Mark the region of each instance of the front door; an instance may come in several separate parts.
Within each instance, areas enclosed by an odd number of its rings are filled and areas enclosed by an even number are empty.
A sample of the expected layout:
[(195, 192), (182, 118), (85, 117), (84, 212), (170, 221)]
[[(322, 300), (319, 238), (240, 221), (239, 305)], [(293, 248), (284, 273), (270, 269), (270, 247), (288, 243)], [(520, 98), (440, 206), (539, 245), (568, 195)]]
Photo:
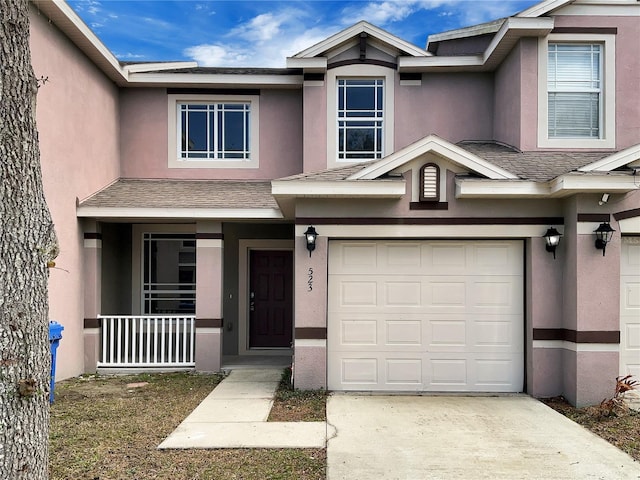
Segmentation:
[(291, 251), (283, 250), (251, 250), (250, 255), (249, 324), (249, 348), (290, 348), (292, 340), (293, 314), (293, 287), (292, 283), (293, 271), (293, 257)]

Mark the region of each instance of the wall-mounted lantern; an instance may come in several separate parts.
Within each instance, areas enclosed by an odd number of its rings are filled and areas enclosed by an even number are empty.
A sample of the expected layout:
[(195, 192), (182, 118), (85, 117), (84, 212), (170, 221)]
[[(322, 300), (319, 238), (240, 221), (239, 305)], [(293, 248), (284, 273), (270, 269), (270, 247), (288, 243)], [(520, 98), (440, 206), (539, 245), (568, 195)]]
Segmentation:
[(311, 253), (316, 247), (316, 242), (318, 234), (313, 226), (309, 226), (304, 233), (306, 241), (306, 247), (309, 252), (309, 256), (311, 257)]
[(596, 234), (595, 248), (603, 250), (603, 256), (605, 256), (606, 246), (611, 240), (613, 235), (615, 231), (608, 222), (600, 223), (599, 227), (593, 232)]
[(556, 249), (560, 242), (562, 234), (560, 234), (554, 227), (550, 227), (547, 231), (544, 236), (546, 244), (546, 251), (553, 253), (553, 258), (556, 259)]

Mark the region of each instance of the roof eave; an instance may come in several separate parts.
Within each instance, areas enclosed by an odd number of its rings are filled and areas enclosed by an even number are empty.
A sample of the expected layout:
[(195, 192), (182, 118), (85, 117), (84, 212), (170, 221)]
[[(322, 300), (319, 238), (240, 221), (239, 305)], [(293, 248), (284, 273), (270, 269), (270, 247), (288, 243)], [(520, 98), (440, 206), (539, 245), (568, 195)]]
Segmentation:
[(399, 198), (406, 194), (406, 184), (404, 180), (353, 181), (346, 180), (336, 181), (301, 180), (272, 180), (272, 194), (276, 199), (283, 198), (393, 198)]
[(106, 207), (84, 206), (80, 205), (76, 209), (76, 217), (81, 218), (98, 218), (114, 220), (150, 219), (219, 219), (271, 219), (276, 220), (284, 218), (282, 212), (275, 208), (265, 208), (261, 209), (255, 208), (182, 208), (148, 207)]
[(630, 175), (583, 175), (565, 174), (547, 182), (539, 182), (520, 180), (496, 180), (463, 178), (459, 177), (455, 179), (456, 189), (456, 198), (561, 198), (580, 193), (606, 193), (615, 194), (626, 193), (640, 189), (640, 184)]
[(186, 87), (236, 87), (244, 86), (257, 88), (260, 87), (266, 88), (275, 87), (301, 88), (303, 84), (303, 75), (266, 75), (244, 74), (208, 74), (178, 73), (148, 72), (146, 73), (133, 73), (129, 75), (128, 86), (163, 86)]
[(463, 56), (421, 57), (399, 57), (398, 70), (402, 72), (422, 72), (438, 70), (492, 70), (499, 65), (519, 40), (526, 37), (543, 37), (549, 34), (554, 28), (554, 18), (520, 18), (510, 17), (504, 21), (495, 36), (482, 55)]
[(44, 14), (85, 54), (115, 83), (123, 87), (127, 82), (127, 74), (120, 63), (110, 50), (106, 47), (86, 24), (80, 18), (64, 0), (31, 0), (37, 9)]

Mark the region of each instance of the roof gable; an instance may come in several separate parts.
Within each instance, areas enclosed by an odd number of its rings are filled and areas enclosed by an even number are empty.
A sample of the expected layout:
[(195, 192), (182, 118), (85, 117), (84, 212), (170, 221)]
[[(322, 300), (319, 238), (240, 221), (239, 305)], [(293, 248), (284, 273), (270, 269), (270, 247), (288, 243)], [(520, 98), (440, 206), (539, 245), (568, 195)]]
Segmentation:
[(422, 57), (431, 55), (430, 53), (365, 21), (361, 21), (345, 29), (306, 49), (290, 57), (296, 59), (308, 59), (326, 55), (327, 52), (341, 47), (353, 39), (358, 37), (363, 33), (373, 37), (392, 48), (405, 53), (406, 55)]
[(430, 135), (418, 141), (352, 174), (347, 180), (372, 180), (380, 177), (426, 153), (432, 152), (462, 167), (487, 178), (496, 180), (517, 179), (515, 175), (501, 168), (486, 161), (472, 153), (435, 135)]

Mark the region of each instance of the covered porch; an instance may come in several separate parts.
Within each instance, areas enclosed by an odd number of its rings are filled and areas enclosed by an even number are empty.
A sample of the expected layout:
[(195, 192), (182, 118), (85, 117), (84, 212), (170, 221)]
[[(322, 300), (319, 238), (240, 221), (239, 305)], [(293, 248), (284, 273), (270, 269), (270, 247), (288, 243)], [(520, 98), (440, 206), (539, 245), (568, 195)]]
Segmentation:
[(291, 365), (293, 329), (293, 226), (285, 221), (271, 196), (269, 182), (175, 181), (120, 181), (80, 203), (77, 210), (84, 230), (84, 283), (85, 295), (84, 346), (85, 372), (115, 372), (191, 370), (213, 372), (241, 365)]

